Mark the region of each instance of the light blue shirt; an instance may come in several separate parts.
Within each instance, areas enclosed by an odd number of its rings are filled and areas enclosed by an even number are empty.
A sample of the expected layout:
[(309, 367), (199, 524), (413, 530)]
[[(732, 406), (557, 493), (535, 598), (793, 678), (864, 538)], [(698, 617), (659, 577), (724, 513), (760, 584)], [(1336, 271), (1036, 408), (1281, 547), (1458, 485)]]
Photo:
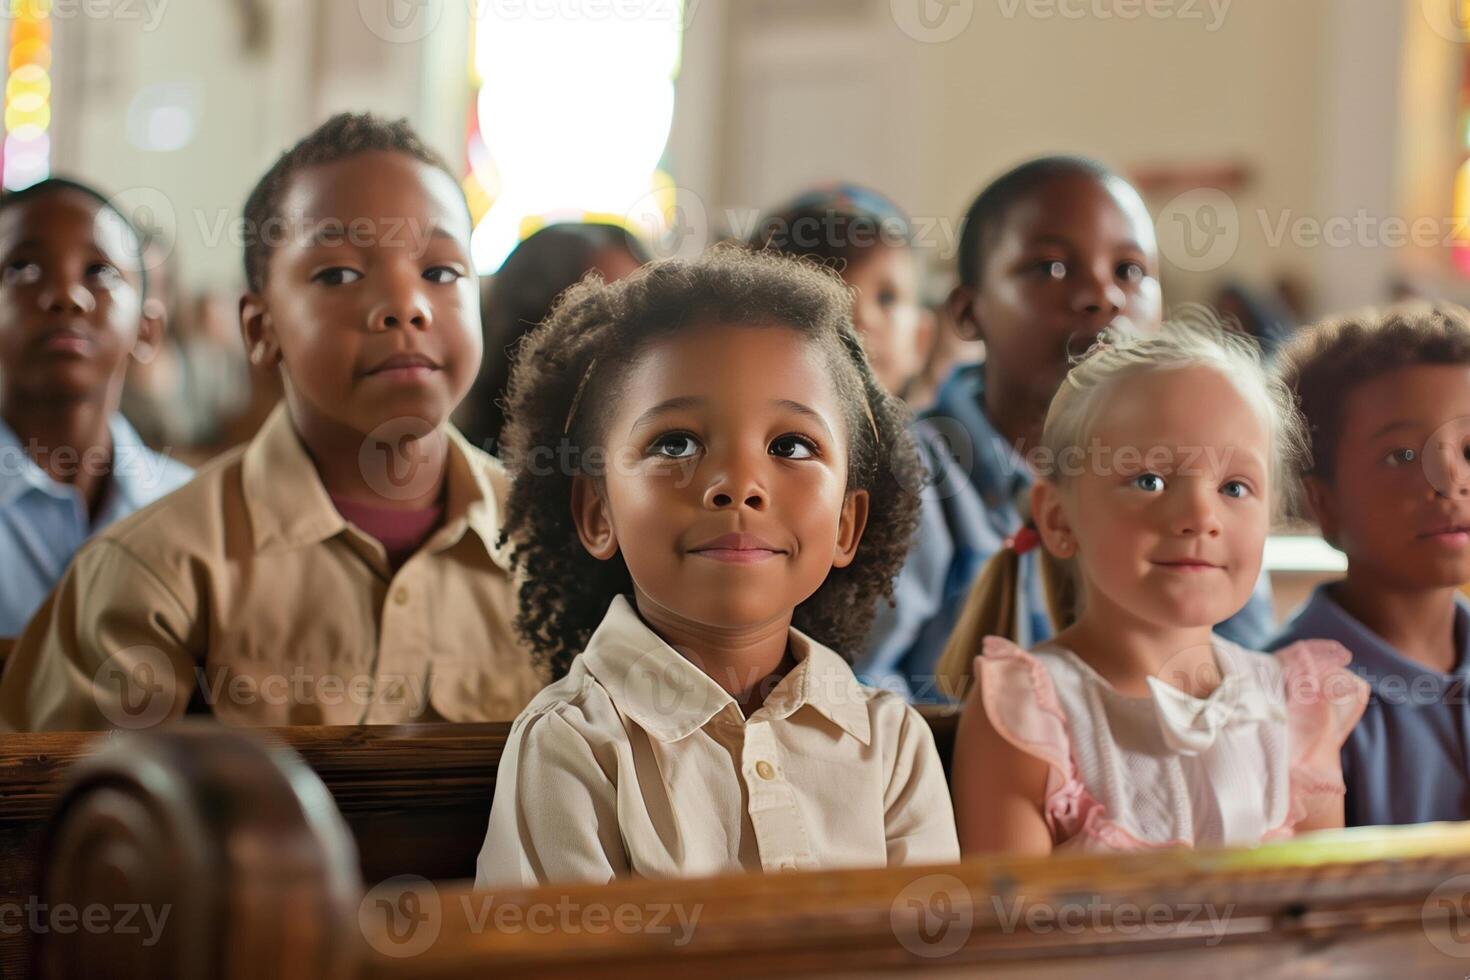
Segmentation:
[[(905, 563), (894, 583), (893, 607), (881, 600), (865, 647), (853, 665), (864, 682), (895, 691), (920, 704), (947, 701), (935, 682), (935, 668), (974, 582), (985, 565), (1023, 525), (1016, 501), (1033, 483), (1032, 469), (984, 415), (984, 365), (965, 365), (956, 369), (940, 390), (933, 408), (924, 414), (912, 431), (929, 478), (921, 493), (920, 523)], [(1037, 549), (1020, 556), (1017, 601), (1018, 644), (1027, 649), (1051, 638), (1053, 631), (1046, 605)], [(1250, 650), (1262, 649), (1275, 627), (1269, 580), (1263, 572), (1246, 607), (1215, 629), (1218, 634)]]
[(97, 460), (75, 454), (59, 463), (79, 467), (94, 465), (109, 467), (110, 479), (95, 521), (89, 517), (87, 503), (73, 486), (56, 482), (32, 460), (14, 432), (0, 420), (0, 638), (17, 636), (57, 582), (77, 549), (93, 534), (187, 482), (193, 474), (189, 467), (148, 449), (122, 414), (114, 414), (109, 424), (113, 447), (111, 458)]
[(1365, 712), (1343, 746), (1341, 756), (1346, 791), (1345, 820), (1347, 826), (1393, 825), (1470, 819), (1470, 760), (1466, 754), (1470, 733), (1470, 604), (1457, 594), (1453, 630), (1459, 660), (1450, 674), (1441, 674), (1403, 656), (1384, 639), (1343, 609), (1331, 596), (1331, 583), (1318, 587), (1271, 645), (1272, 651), (1304, 639), (1321, 639), (1339, 641), (1353, 655), (1349, 668), (1369, 683), (1370, 697)]

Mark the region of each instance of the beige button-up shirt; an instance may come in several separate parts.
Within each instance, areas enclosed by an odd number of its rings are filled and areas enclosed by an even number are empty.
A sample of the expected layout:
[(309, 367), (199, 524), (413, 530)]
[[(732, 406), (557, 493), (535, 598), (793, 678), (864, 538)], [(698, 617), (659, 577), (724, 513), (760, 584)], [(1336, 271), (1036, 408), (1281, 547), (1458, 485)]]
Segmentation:
[(731, 695), (647, 628), (627, 599), (619, 596), (566, 677), (542, 691), (516, 720), (499, 769), (487, 837), (478, 861), (478, 887), (555, 882), (604, 882), (617, 876), (696, 876), (741, 869), (764, 871), (953, 862), (959, 854), (951, 801), (932, 735), (922, 717), (898, 696), (861, 685), (841, 656), (793, 629), (789, 637), (797, 665), (747, 720)]
[(147, 727), (190, 711), (210, 711), (226, 722), (250, 725), (387, 724), (418, 720), (478, 721), (512, 719), (545, 683), (512, 627), (516, 599), (507, 555), (495, 547), (506, 480), (502, 466), (452, 430), (444, 524), (394, 574), (381, 544), (345, 521), (335, 509), (283, 406), (275, 411), (251, 443), (210, 463), (186, 486), (112, 526), (85, 545), (15, 645), (0, 681), (0, 726), (16, 730), (79, 730)]

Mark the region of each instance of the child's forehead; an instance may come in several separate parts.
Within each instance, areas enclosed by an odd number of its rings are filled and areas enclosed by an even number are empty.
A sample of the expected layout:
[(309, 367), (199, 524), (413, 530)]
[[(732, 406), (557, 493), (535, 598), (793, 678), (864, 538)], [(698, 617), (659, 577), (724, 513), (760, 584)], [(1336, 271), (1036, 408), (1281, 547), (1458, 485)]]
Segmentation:
[(26, 241), (42, 243), (54, 248), (99, 251), (119, 266), (128, 267), (139, 263), (140, 243), (135, 231), (113, 208), (83, 192), (70, 188), (55, 188), (0, 208), (0, 251), (7, 251)]
[(1343, 424), (1347, 435), (1356, 438), (1371, 438), (1393, 423), (1402, 423), (1421, 428), (1470, 417), (1470, 364), (1416, 364), (1393, 369), (1366, 380), (1343, 392), (1344, 412)]
[(779, 323), (711, 324), (705, 322), (658, 336), (641, 345), (629, 368), (627, 404), (660, 401), (673, 398), (699, 398), (701, 406), (714, 407), (789, 400), (807, 403), (818, 402), (834, 411), (838, 397), (830, 363), (820, 339)]
[(333, 161), (305, 166), (291, 175), (280, 208), (287, 219), (344, 226), (363, 219), (382, 223), (385, 230), (416, 231), (444, 230), (467, 242), (471, 227), (463, 193), (451, 177), (438, 168), (398, 151), (369, 151)]
[(1257, 406), (1236, 383), (1217, 368), (1201, 365), (1172, 370), (1150, 371), (1117, 380), (1094, 408), (1094, 434), (1104, 443), (1148, 444), (1174, 447), (1224, 445), (1269, 447), (1271, 431)]
[(1013, 202), (1003, 216), (998, 235), (1003, 238), (1009, 236), (1025, 241), (1043, 238), (1067, 239), (1101, 236), (1131, 244), (1151, 254), (1156, 248), (1152, 222), (1146, 207), (1131, 186), (1120, 179), (1078, 173), (1059, 175), (1036, 185)]

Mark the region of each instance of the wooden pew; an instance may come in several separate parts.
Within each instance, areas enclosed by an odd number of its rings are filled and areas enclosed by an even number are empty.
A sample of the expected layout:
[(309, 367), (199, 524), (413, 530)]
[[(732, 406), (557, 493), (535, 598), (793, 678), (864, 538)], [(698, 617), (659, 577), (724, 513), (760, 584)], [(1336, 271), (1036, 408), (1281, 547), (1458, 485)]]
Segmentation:
[[(349, 834), (320, 779), (295, 755), (247, 735), (211, 727), (130, 736), (75, 766), (45, 842), (42, 900), (53, 908), (99, 908), (93, 929), (39, 935), (40, 960), (50, 977), (120, 976), (361, 980), (578, 977), (898, 976), (922, 969), (932, 976), (997, 975), (1002, 977), (1236, 975), (1462, 976), (1470, 949), (1470, 825), (1349, 831), (1245, 850), (972, 862), (946, 867), (845, 871), (476, 892), (465, 882), (393, 881), (364, 892)], [(122, 932), (110, 910), (141, 907), (153, 910), (154, 931)]]
[[(434, 880), (471, 876), (487, 824), (497, 768), (510, 723), (487, 723), (262, 729), (258, 734), (271, 743), (291, 749), (321, 778), (356, 841), (362, 878), (370, 884), (398, 875), (413, 874)], [(106, 733), (43, 733), (0, 735), (0, 908), (19, 903), (36, 894), (35, 870), (42, 825), (57, 803), (61, 773), (114, 738)], [(8, 931), (0, 920), (0, 980), (25, 976), (28, 930)], [(954, 711), (925, 708), (924, 712), (948, 765), (956, 718)]]

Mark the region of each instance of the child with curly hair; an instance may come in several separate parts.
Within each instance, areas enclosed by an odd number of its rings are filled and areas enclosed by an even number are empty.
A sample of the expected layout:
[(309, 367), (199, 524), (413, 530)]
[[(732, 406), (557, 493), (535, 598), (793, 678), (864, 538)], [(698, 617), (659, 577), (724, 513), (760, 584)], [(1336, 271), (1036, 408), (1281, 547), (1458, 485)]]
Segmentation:
[(694, 260), (661, 262), (610, 286), (593, 277), (572, 289), (519, 353), (509, 393), (506, 459), (513, 475), (504, 531), (522, 575), (518, 628), (557, 679), (516, 718), (502, 761), (477, 879), (481, 886), (844, 866), (945, 862), (959, 856), (952, 809), (935, 743), (923, 719), (897, 696), (859, 685), (848, 663), (905, 555), (916, 517), (918, 470), (900, 406), (874, 379), (850, 321), (851, 295), (834, 274), (790, 258), (722, 247)]

